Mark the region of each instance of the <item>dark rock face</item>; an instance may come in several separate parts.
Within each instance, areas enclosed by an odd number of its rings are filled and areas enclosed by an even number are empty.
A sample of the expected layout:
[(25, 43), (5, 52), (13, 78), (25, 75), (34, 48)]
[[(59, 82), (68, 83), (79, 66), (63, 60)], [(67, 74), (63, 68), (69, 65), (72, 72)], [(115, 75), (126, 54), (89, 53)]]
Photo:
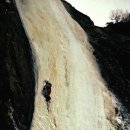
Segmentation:
[(33, 70), (34, 70), (33, 62), (34, 62), (32, 55), (31, 49), (23, 28), (17, 11), (15, 5), (12, 0), (1, 0), (0, 3), (0, 130), (27, 130), (29, 129), (32, 118), (34, 105), (35, 87), (35, 78)]
[(63, 0), (62, 1), (66, 9), (70, 14), (74, 20), (78, 22), (83, 29), (84, 29), (88, 36), (90, 44), (93, 46), (94, 50), (93, 54), (94, 54), (97, 60), (102, 76), (105, 80), (107, 83), (109, 88), (118, 98), (129, 112), (130, 113), (130, 65), (130, 61), (129, 63), (130, 57), (130, 22), (120, 23), (108, 26), (109, 27), (102, 28), (94, 26), (89, 17), (79, 12), (73, 7), (68, 3)]
[(93, 22), (90, 18), (91, 17), (89, 17), (86, 15), (85, 15), (77, 10), (73, 7), (67, 2), (64, 0), (60, 0), (64, 3), (63, 4), (68, 12), (75, 21), (79, 21), (80, 24), (82, 28), (90, 28), (94, 27), (94, 23)]

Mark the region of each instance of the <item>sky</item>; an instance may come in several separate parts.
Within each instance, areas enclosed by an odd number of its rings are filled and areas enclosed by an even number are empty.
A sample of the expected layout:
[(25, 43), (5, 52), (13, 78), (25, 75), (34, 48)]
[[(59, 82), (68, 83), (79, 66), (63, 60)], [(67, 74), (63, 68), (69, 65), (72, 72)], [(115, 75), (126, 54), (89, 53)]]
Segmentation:
[(123, 9), (125, 12), (127, 9), (129, 13), (130, 11), (130, 0), (65, 0), (67, 1), (78, 10), (83, 13), (87, 15), (93, 20), (94, 24), (98, 26), (103, 26), (101, 27), (105, 26), (106, 22), (110, 22), (110, 19), (109, 18), (111, 10), (119, 9)]

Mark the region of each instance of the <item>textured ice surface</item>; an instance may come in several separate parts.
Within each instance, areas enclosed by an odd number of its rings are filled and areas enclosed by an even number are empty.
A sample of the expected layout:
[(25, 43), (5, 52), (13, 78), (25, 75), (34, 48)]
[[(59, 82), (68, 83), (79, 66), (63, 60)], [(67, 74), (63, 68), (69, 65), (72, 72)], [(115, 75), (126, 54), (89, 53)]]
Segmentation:
[[(37, 81), (35, 103), (35, 108), (31, 130), (36, 130), (111, 130), (115, 129), (107, 119), (114, 116), (114, 111), (112, 103), (111, 98), (107, 89), (105, 88), (104, 83), (100, 75), (92, 53), (93, 50), (88, 41), (85, 33), (77, 23), (73, 20), (71, 18), (64, 8), (60, 0), (28, 0), (24, 1), (20, 0), (16, 0), (17, 6), (23, 23), (31, 45), (36, 59)], [(53, 84), (51, 98), (52, 98), (51, 103), (47, 104), (41, 93), (43, 86), (43, 80), (47, 79)]]

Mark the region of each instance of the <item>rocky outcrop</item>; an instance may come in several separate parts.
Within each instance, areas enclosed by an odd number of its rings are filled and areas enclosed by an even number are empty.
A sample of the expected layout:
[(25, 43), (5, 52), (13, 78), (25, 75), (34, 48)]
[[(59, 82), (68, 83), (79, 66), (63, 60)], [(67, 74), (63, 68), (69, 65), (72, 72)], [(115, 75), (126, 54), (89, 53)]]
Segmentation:
[(71, 16), (74, 20), (75, 19), (76, 22), (77, 20), (79, 24), (80, 22), (81, 27), (84, 29), (88, 28), (86, 29), (92, 29), (94, 27), (94, 23), (90, 18), (89, 16), (85, 15), (77, 10), (73, 7), (67, 2), (64, 0), (60, 0), (64, 3), (63, 4), (68, 12)]
[(34, 60), (33, 59), (30, 46), (21, 23), (19, 16), (14, 3), (13, 4), (13, 0), (1, 0), (0, 5), (0, 19), (1, 17), (0, 24), (0, 130), (28, 130), (32, 119), (34, 100), (35, 81), (33, 69)]
[[(90, 42), (94, 49), (94, 54), (98, 63), (102, 76), (105, 80), (109, 89), (115, 94), (118, 99), (119, 99), (126, 109), (124, 110), (130, 113), (130, 102), (129, 104), (130, 98), (130, 61), (129, 63), (130, 55), (130, 22), (121, 23), (113, 24), (107, 27), (102, 28), (100, 27), (94, 26), (93, 22), (91, 21), (89, 17), (79, 12), (73, 7), (68, 3), (66, 1), (62, 0), (63, 3), (66, 9), (73, 19), (77, 21), (87, 34)], [(117, 115), (118, 113), (118, 109), (116, 109)], [(124, 129), (120, 127), (120, 129)]]

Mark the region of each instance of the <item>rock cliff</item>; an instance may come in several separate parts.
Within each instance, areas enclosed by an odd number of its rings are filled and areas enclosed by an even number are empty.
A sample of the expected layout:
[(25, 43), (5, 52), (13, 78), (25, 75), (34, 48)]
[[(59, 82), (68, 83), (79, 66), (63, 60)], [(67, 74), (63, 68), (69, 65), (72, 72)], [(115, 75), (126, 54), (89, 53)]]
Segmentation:
[(30, 46), (28, 40), (21, 23), (17, 10), (13, 1), (9, 1), (1, 0), (0, 3), (0, 56), (0, 130), (19, 130), (28, 130), (32, 119), (32, 115), (34, 106), (34, 97), (35, 83), (34, 68), (33, 66), (34, 62)]

